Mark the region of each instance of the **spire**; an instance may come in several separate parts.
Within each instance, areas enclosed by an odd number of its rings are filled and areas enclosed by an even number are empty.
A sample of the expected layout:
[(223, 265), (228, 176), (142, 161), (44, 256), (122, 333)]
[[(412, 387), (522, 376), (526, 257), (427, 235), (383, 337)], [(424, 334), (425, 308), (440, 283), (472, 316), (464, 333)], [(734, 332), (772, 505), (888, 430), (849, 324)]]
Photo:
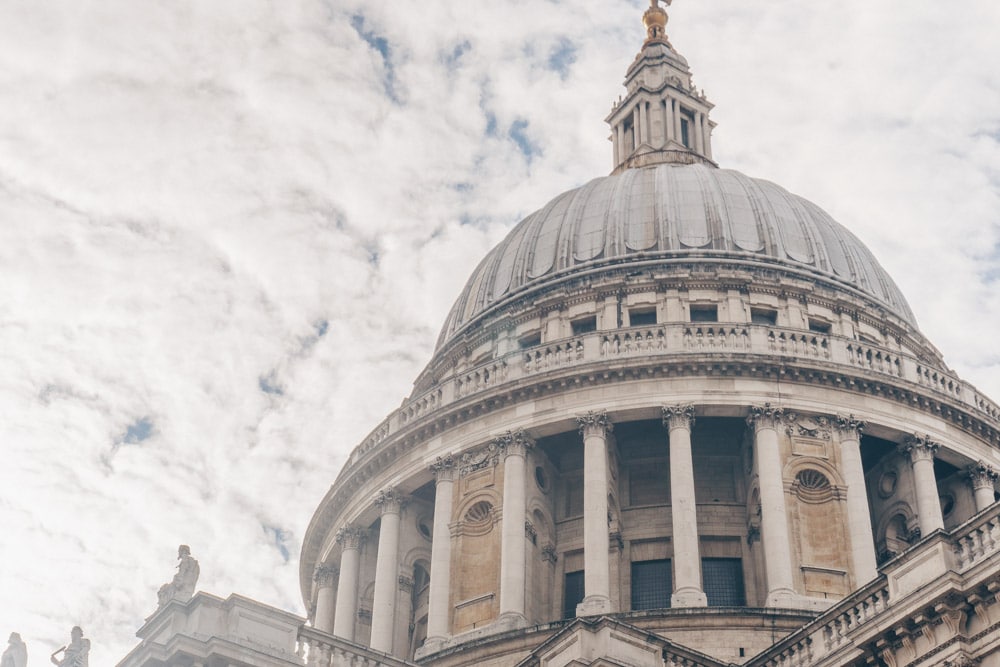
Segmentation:
[[(626, 95), (615, 103), (606, 121), (610, 124), (613, 147), (613, 174), (626, 169), (664, 163), (702, 163), (715, 166), (711, 151), (711, 132), (715, 125), (708, 117), (713, 106), (693, 84), (687, 61), (675, 51), (666, 36), (667, 13), (660, 5), (660, 0), (650, 0), (650, 5), (645, 11), (642, 18), (647, 37), (640, 51), (626, 73), (625, 81)], [(668, 7), (672, 0), (662, 0)]]

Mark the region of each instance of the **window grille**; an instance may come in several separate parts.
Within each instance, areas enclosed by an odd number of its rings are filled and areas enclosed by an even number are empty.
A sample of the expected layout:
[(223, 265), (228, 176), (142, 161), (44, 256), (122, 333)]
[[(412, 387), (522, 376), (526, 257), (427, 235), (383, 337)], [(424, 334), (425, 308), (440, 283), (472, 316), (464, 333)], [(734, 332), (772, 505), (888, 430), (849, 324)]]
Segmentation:
[(672, 580), (671, 561), (667, 559), (633, 562), (631, 566), (631, 592), (632, 610), (638, 610), (657, 609), (670, 607), (670, 599), (672, 591)]
[(746, 606), (741, 558), (704, 558), (702, 562), (702, 569), (703, 585), (709, 606)]

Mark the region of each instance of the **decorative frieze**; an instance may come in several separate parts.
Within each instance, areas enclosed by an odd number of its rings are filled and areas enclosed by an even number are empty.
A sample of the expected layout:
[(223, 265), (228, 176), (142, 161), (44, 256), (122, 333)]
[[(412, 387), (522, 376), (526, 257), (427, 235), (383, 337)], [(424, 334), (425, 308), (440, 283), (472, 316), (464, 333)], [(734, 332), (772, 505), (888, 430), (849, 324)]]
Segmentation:
[(831, 420), (826, 417), (819, 417), (800, 415), (800, 414), (788, 412), (783, 416), (786, 424), (786, 432), (789, 436), (823, 440), (827, 441), (831, 439)]
[(469, 451), (463, 452), (459, 460), (459, 474), (463, 477), (475, 472), (491, 467), (496, 466), (499, 461), (501, 450), (494, 440), (480, 448)]
[(331, 587), (335, 585), (339, 576), (340, 569), (334, 565), (322, 564), (315, 568), (313, 578), (319, 588)]
[(752, 406), (746, 421), (748, 425), (756, 432), (765, 429), (777, 430), (782, 422), (785, 413), (782, 408), (773, 406), (768, 402), (761, 406)]
[(558, 559), (555, 549), (554, 545), (550, 544), (547, 544), (541, 548), (541, 556), (542, 560), (548, 562), (552, 564), (556, 563)]
[(612, 432), (614, 426), (605, 411), (589, 411), (585, 414), (577, 417), (578, 426), (581, 433), (584, 437), (593, 434), (606, 435)]
[(335, 537), (336, 542), (341, 545), (342, 550), (346, 550), (350, 549), (359, 550), (367, 537), (367, 530), (357, 526), (347, 525), (338, 530)]
[(672, 406), (662, 406), (662, 419), (664, 427), (670, 430), (681, 428), (688, 430), (693, 428), (695, 421), (695, 408), (691, 405), (674, 405)]
[(933, 460), (935, 454), (941, 445), (931, 440), (929, 435), (925, 435), (913, 434), (906, 437), (904, 443), (897, 448), (899, 452), (908, 456), (912, 463), (923, 460)]
[(413, 579), (407, 576), (403, 575), (398, 575), (398, 584), (399, 590), (403, 592), (408, 594), (412, 593), (414, 583)]

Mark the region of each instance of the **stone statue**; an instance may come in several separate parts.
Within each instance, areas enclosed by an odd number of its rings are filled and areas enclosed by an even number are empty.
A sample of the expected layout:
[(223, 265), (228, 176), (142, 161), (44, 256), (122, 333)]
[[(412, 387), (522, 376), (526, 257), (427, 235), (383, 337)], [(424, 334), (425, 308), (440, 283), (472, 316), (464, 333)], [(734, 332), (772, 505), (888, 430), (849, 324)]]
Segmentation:
[[(71, 641), (69, 645), (62, 647), (54, 652), (50, 657), (51, 662), (58, 667), (88, 667), (89, 663), (90, 640), (83, 637), (82, 629), (78, 626), (74, 626), (71, 631)], [(64, 653), (62, 659), (56, 658), (60, 653)]]
[(162, 606), (173, 600), (178, 600), (185, 603), (193, 596), (200, 572), (198, 561), (191, 556), (189, 546), (181, 544), (178, 548), (178, 570), (171, 582), (163, 585), (158, 592), (158, 605)]
[(9, 645), (0, 658), (0, 667), (27, 667), (27, 656), (26, 645), (21, 639), (20, 635), (16, 632), (12, 632), (8, 641)]

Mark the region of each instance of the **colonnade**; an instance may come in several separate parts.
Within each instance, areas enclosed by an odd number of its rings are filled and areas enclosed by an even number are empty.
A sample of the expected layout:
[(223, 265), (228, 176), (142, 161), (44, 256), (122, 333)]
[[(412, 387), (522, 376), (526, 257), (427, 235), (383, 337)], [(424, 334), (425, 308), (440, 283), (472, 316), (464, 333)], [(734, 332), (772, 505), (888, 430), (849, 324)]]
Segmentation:
[[(706, 112), (698, 111), (682, 112), (680, 100), (667, 97), (662, 99), (643, 99), (636, 103), (630, 115), (631, 125), (631, 137), (627, 132), (624, 120), (615, 125), (612, 131), (613, 150), (617, 165), (623, 163), (640, 146), (644, 144), (657, 148), (671, 141), (683, 145), (682, 121), (689, 112), (688, 147), (696, 153), (712, 159), (711, 140), (711, 129)], [(654, 131), (653, 117), (655, 113), (661, 131)]]
[[(783, 409), (768, 405), (751, 407), (747, 422), (753, 433), (752, 455), (759, 482), (760, 522), (768, 607), (796, 607), (796, 601), (779, 435), (784, 416)], [(583, 511), (584, 599), (577, 608), (577, 616), (613, 613), (608, 522), (609, 460), (608, 437), (614, 427), (605, 412), (590, 412), (577, 418), (584, 448)], [(662, 407), (662, 421), (669, 435), (673, 580), (672, 607), (703, 607), (708, 604), (702, 583), (691, 437), (696, 412), (691, 405)], [(526, 624), (525, 589), (525, 541), (527, 456), (534, 443), (525, 433), (511, 431), (493, 442), (504, 469), (498, 624), (508, 628)], [(342, 552), (339, 568), (321, 564), (314, 573), (317, 591), (314, 627), (354, 642), (358, 603), (361, 551), (368, 531), (356, 526), (344, 526), (335, 535)], [(836, 417), (831, 421), (839, 436), (840, 472), (846, 486), (846, 505), (851, 565), (858, 586), (877, 576), (875, 548), (860, 451), (860, 436), (865, 423), (852, 417)], [(452, 544), (450, 533), (456, 466), (452, 457), (443, 457), (430, 466), (435, 482), (435, 506), (432, 532), (427, 627), (429, 643), (449, 638)], [(381, 491), (374, 501), (380, 513), (370, 647), (391, 654), (396, 610), (401, 510), (407, 501), (394, 488)], [(912, 435), (898, 447), (912, 467), (920, 532), (925, 535), (944, 526), (933, 467), (934, 455), (940, 446), (925, 436)], [(997, 471), (981, 461), (967, 470), (978, 512), (993, 504)]]

